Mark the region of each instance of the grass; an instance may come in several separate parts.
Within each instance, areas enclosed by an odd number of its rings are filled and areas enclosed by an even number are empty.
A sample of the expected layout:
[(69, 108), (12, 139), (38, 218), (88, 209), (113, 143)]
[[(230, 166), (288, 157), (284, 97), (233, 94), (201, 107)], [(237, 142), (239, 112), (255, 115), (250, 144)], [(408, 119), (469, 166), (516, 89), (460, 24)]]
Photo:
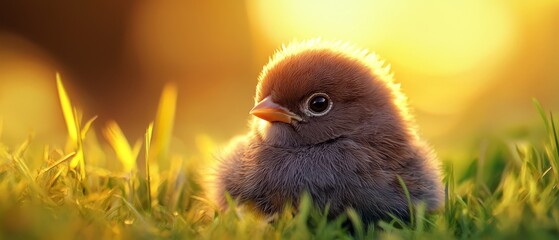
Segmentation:
[[(85, 120), (82, 113), (72, 105), (59, 77), (57, 81), (60, 100), (68, 131), (67, 146), (35, 146), (32, 137), (16, 146), (0, 142), (0, 239), (97, 239), (101, 238), (122, 239), (157, 239), (162, 238), (185, 239), (354, 239), (453, 239), (476, 238), (499, 239), (521, 238), (534, 239), (556, 239), (559, 234), (559, 206), (557, 185), (559, 181), (559, 145), (557, 124), (552, 114), (547, 114), (535, 100), (535, 105), (543, 121), (542, 125), (534, 127), (534, 132), (544, 128), (547, 134), (543, 138), (511, 141), (506, 138), (485, 142), (477, 159), (463, 159), (472, 162), (465, 172), (458, 175), (451, 164), (445, 165), (446, 205), (439, 213), (427, 214), (423, 205), (410, 207), (414, 213), (409, 224), (396, 219), (365, 227), (355, 212), (350, 210), (344, 216), (328, 221), (323, 212), (313, 208), (311, 199), (304, 197), (297, 214), (293, 215), (289, 209), (278, 215), (272, 223), (241, 208), (219, 213), (213, 204), (205, 197), (201, 179), (211, 160), (211, 152), (216, 148), (208, 137), (200, 137), (197, 142), (201, 153), (197, 156), (183, 156), (169, 151), (176, 101), (176, 88), (171, 85), (164, 88), (155, 122), (146, 127), (145, 138), (130, 142), (114, 121), (101, 128), (105, 140), (100, 140), (92, 129), (96, 127), (95, 118)], [(356, 227), (351, 234), (344, 226), (348, 220)]]

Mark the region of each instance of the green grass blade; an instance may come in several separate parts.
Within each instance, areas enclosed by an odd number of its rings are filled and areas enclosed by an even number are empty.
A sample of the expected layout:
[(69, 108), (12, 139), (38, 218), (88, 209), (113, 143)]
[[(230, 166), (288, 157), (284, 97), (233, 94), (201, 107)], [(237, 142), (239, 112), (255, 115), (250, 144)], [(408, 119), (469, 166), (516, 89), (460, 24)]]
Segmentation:
[[(559, 165), (559, 141), (556, 127), (555, 126), (555, 121), (552, 113), (550, 113), (550, 120), (551, 124), (550, 135), (551, 140), (554, 145), (553, 149), (555, 150), (553, 155), (550, 160), (554, 165), (556, 169)], [(556, 182), (559, 182), (559, 174), (555, 174), (557, 175), (555, 176), (557, 180)], [(556, 173), (559, 172), (559, 169), (557, 169)]]
[(544, 122), (546, 130), (550, 131), (549, 130), (549, 127), (550, 125), (548, 121), (546, 112), (545, 111), (539, 101), (535, 98), (533, 98), (532, 101), (537, 111), (540, 115), (540, 117)]
[(414, 206), (409, 192), (407, 187), (403, 179), (398, 175), (397, 177), (400, 184), (403, 189), (408, 205), (409, 215), (411, 226), (414, 226), (415, 222)]
[(348, 217), (353, 225), (353, 228), (355, 232), (355, 235), (356, 239), (365, 239), (365, 235), (364, 228), (363, 224), (359, 215), (354, 209), (348, 209), (347, 212)]

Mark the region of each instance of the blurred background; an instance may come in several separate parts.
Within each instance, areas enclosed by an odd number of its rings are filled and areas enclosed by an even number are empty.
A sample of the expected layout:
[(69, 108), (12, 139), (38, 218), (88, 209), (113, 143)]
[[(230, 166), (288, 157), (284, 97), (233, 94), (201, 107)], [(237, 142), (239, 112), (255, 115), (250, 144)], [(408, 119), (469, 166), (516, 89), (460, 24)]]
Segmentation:
[(430, 141), (445, 160), (453, 158), (447, 152), (506, 129), (522, 129), (540, 122), (532, 103), (532, 97), (539, 99), (547, 110), (559, 111), (559, 0), (523, 1), (354, 1), (305, 0), (261, 1), (168, 1), (52, 0), (48, 1), (4, 0), (0, 2), (0, 121), (3, 127), (2, 139), (19, 142), (33, 131), (38, 139), (64, 141), (65, 128), (56, 93), (55, 73), (60, 72), (71, 98), (84, 112), (85, 118), (100, 116), (95, 125), (98, 131), (111, 119), (116, 120), (130, 139), (140, 138), (146, 127), (154, 118), (160, 94), (165, 83), (174, 82), (179, 87), (174, 142), (187, 152), (194, 151), (196, 136), (205, 135), (221, 143), (247, 130), (248, 111), (252, 108), (257, 75), (270, 56), (282, 43), (316, 37), (348, 41), (358, 46), (376, 52), (390, 63), (397, 79), (408, 96), (423, 136)]

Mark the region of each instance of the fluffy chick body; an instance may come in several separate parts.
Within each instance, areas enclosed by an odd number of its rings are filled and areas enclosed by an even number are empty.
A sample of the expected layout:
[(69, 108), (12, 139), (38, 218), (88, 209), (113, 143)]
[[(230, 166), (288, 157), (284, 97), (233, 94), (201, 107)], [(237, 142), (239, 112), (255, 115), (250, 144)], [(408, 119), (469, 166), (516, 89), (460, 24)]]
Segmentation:
[[(315, 40), (288, 45), (276, 53), (261, 73), (255, 99), (257, 104), (264, 101), (272, 101), (297, 119), (290, 121), (267, 121), (253, 117), (250, 132), (242, 139), (235, 142), (228, 152), (222, 155), (218, 168), (214, 197), (222, 209), (226, 208), (225, 193), (227, 192), (240, 203), (249, 203), (265, 215), (280, 212), (287, 202), (296, 206), (302, 193), (308, 192), (318, 207), (330, 206), (329, 215), (337, 216), (349, 208), (355, 209), (366, 223), (389, 218), (390, 214), (406, 219), (410, 216), (407, 199), (398, 177), (404, 181), (413, 203), (424, 202), (430, 211), (440, 208), (443, 202), (443, 191), (438, 162), (430, 147), (418, 137), (415, 125), (405, 103), (405, 97), (393, 81), (388, 69), (376, 56), (344, 44)], [(310, 115), (305, 107), (307, 97), (318, 92), (328, 94), (332, 104), (331, 110), (322, 116)]]

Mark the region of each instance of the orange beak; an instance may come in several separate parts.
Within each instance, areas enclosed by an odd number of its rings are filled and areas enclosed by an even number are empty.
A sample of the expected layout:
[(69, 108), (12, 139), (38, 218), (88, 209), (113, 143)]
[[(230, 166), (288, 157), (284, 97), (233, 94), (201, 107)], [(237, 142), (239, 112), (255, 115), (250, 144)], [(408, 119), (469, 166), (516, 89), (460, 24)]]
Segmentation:
[(300, 121), (303, 119), (301, 117), (291, 112), (284, 107), (272, 101), (271, 96), (268, 96), (260, 102), (255, 105), (249, 113), (257, 117), (270, 122), (278, 122), (291, 123), (293, 120)]

